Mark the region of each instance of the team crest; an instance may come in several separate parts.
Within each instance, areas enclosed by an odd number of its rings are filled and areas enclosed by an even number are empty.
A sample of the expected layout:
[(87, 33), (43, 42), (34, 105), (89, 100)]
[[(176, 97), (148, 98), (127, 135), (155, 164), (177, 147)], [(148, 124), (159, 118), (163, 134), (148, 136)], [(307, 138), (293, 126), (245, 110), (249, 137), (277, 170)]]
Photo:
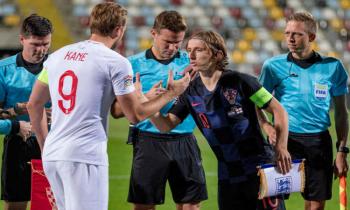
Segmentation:
[(231, 89), (225, 89), (223, 93), (228, 102), (232, 105), (235, 104), (236, 99), (237, 95), (237, 90)]
[(292, 184), (292, 177), (288, 176), (284, 177), (277, 178), (275, 181), (276, 181), (276, 194), (287, 194), (291, 192)]

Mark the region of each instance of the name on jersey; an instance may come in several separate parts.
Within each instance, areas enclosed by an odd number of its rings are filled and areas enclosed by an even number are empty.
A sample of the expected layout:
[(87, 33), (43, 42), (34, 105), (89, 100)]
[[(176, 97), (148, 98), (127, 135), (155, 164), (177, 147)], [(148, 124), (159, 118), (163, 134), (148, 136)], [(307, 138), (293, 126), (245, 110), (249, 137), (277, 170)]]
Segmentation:
[(322, 84), (316, 83), (314, 87), (315, 87), (314, 90), (314, 94), (316, 98), (321, 99), (326, 99), (328, 94), (328, 85), (326, 84)]
[(83, 61), (81, 62), (85, 61), (86, 56), (87, 58), (88, 53), (77, 52), (69, 51), (68, 51), (64, 58), (64, 60), (75, 61)]

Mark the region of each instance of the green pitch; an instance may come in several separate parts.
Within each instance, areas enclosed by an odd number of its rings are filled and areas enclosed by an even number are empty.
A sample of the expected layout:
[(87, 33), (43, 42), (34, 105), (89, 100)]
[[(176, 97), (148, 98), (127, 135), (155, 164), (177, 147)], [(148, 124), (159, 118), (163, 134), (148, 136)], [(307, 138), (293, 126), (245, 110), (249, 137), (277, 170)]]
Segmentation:
[[(110, 166), (109, 205), (109, 210), (129, 210), (133, 206), (126, 202), (128, 190), (129, 178), (132, 155), (132, 146), (125, 144), (128, 131), (128, 122), (124, 119), (119, 120), (110, 120), (110, 123), (108, 149)], [(204, 210), (217, 210), (217, 171), (216, 159), (207, 143), (200, 133), (197, 130), (196, 134), (201, 151), (204, 167), (206, 174), (209, 198), (207, 201), (202, 202), (201, 209)], [(286, 206), (288, 210), (303, 210), (303, 201), (301, 196), (297, 193), (291, 195), (288, 201), (286, 201)], [(334, 210), (339, 209), (338, 192), (339, 184), (338, 180), (335, 180), (333, 186), (333, 196), (332, 200), (328, 201), (326, 205), (326, 210)], [(167, 188), (165, 204), (158, 207), (157, 210), (175, 210), (175, 206), (172, 200), (171, 193), (168, 186)], [(332, 126), (331, 131), (332, 137), (335, 139), (334, 129)], [(348, 193), (350, 188), (350, 180), (348, 177)], [(1, 201), (0, 205), (0, 209), (3, 209), (3, 205)], [(2, 152), (2, 144), (0, 144), (0, 149)]]

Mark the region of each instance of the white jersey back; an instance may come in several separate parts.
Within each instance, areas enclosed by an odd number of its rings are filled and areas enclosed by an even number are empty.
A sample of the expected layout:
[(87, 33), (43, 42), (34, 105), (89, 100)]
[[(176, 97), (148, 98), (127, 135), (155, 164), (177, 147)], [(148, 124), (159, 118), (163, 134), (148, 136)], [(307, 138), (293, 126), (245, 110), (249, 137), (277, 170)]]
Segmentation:
[(128, 60), (116, 52), (108, 48), (101, 43), (88, 40), (66, 46), (51, 54), (44, 64), (44, 68), (48, 73), (48, 82), (52, 105), (52, 123), (50, 131), (44, 145), (43, 158), (44, 161), (52, 161), (61, 160), (81, 162), (100, 165), (108, 165), (107, 150), (107, 120), (110, 107), (116, 95), (120, 95), (127, 94), (135, 90), (132, 82), (133, 74), (132, 68)]

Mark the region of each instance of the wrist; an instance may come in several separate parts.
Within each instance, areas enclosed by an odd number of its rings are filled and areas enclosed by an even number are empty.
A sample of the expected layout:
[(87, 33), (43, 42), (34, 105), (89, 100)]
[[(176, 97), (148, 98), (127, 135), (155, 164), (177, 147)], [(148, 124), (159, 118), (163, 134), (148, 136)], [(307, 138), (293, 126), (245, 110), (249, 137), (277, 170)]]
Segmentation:
[(348, 147), (344, 146), (341, 146), (337, 147), (337, 152), (340, 153), (348, 154), (350, 152)]

